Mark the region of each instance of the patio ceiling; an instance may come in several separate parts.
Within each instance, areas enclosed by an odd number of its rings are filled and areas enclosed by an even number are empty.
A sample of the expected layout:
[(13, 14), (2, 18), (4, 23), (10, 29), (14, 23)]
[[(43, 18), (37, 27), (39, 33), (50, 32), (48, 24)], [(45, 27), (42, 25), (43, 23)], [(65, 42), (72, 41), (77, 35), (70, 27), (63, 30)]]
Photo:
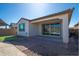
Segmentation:
[(42, 23), (40, 24), (46, 23), (50, 23), (48, 24), (53, 23), (62, 23), (62, 19), (54, 18), (56, 19), (53, 19), (43, 20), (36, 22), (35, 22), (31, 24), (35, 24)]

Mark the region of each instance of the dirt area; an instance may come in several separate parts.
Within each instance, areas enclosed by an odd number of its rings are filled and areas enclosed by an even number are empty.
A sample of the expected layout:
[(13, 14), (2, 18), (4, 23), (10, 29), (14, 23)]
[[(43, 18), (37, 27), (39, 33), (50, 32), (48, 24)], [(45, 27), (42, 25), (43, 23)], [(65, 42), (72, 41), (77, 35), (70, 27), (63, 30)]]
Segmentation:
[[(70, 55), (70, 56), (75, 56), (78, 55), (78, 45), (73, 40), (71, 40), (71, 42), (68, 45), (66, 45), (60, 41), (59, 40), (63, 40), (61, 38), (53, 38), (53, 37), (40, 37), (40, 36), (37, 36), (37, 37), (29, 37), (28, 39), (27, 37), (18, 37), (17, 40), (12, 40), (11, 41), (9, 40), (8, 42), (9, 42), (13, 44), (20, 50), (25, 53), (25, 54), (29, 56), (40, 56), (41, 55), (41, 56), (69, 56)], [(5, 42), (7, 42), (6, 40)], [(72, 39), (72, 38), (71, 38)]]

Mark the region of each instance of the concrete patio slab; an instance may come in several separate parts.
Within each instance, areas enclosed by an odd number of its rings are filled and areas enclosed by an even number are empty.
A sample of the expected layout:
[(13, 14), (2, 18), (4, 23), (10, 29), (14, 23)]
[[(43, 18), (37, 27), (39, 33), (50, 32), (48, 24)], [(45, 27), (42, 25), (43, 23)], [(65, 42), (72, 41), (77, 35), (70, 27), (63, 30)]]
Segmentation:
[(0, 42), (0, 56), (27, 56), (13, 45), (8, 43), (7, 43)]

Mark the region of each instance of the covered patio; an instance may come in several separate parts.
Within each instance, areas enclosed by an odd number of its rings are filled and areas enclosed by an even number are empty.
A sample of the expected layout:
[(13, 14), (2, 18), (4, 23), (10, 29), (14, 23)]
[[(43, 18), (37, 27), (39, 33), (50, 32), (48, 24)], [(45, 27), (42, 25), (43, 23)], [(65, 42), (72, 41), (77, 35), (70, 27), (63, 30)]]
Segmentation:
[[(61, 30), (62, 30), (62, 27), (61, 27), (62, 26), (62, 19), (56, 18), (55, 19), (42, 20), (43, 21), (33, 22), (31, 23), (34, 28), (34, 30), (32, 29), (33, 31), (31, 33), (33, 33), (34, 36), (34, 33), (36, 33), (36, 35), (43, 35), (43, 36), (46, 36), (49, 35), (49, 36), (61, 36)], [(33, 32), (35, 32), (33, 33)], [(34, 31), (35, 30), (35, 31)]]

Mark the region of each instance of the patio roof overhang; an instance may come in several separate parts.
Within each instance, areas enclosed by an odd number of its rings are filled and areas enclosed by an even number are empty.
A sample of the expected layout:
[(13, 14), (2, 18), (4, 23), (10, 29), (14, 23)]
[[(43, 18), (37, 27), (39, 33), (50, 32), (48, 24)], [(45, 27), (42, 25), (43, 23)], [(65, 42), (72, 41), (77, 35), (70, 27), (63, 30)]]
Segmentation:
[(53, 16), (53, 21), (54, 20), (58, 20), (56, 19), (61, 20), (58, 18), (54, 18), (55, 17), (63, 15), (68, 14), (68, 19), (70, 24), (70, 18), (71, 20), (72, 13), (74, 9), (75, 8), (71, 9), (68, 9), (64, 11), (57, 13), (45, 16), (34, 19), (32, 19), (30, 23), (36, 23), (44, 21), (51, 20)]
[(34, 22), (30, 22), (33, 24), (44, 23), (62, 23), (62, 19), (56, 18), (52, 19), (49, 19), (41, 20)]

